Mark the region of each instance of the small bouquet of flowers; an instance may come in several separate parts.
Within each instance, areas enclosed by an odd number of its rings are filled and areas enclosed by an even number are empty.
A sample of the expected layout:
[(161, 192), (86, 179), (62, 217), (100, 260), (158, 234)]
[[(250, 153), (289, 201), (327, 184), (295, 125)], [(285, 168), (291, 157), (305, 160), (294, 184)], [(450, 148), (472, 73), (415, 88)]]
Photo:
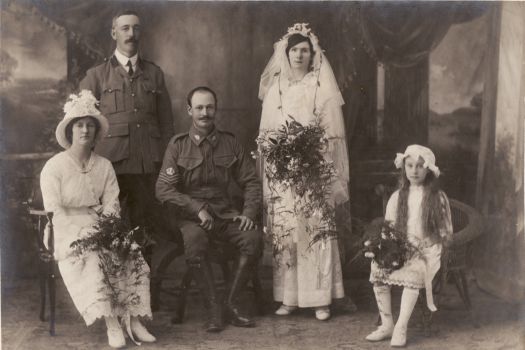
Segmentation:
[(410, 259), (417, 254), (421, 254), (420, 249), (411, 243), (408, 239), (406, 233), (395, 229), (393, 224), (389, 221), (383, 221), (379, 230), (373, 230), (366, 238), (364, 242), (364, 256), (371, 259), (382, 269), (387, 273), (401, 268)]
[(113, 310), (126, 309), (126, 305), (136, 305), (140, 303), (140, 297), (136, 294), (119, 288), (119, 281), (126, 279), (127, 284), (140, 284), (144, 276), (148, 274), (145, 261), (141, 252), (145, 246), (149, 245), (152, 241), (146, 233), (138, 227), (131, 229), (127, 221), (113, 214), (106, 215), (102, 214), (98, 219), (92, 230), (84, 237), (71, 243), (72, 256), (78, 257), (81, 262), (85, 263), (86, 253), (96, 253), (99, 258), (99, 265), (103, 274), (103, 286), (99, 292), (103, 295), (107, 295)]
[[(308, 218), (315, 216), (320, 218), (319, 223), (316, 227), (307, 227), (307, 233), (311, 235), (310, 246), (317, 242), (326, 238), (335, 238), (337, 234), (335, 226), (335, 209), (329, 203), (330, 185), (336, 172), (333, 162), (326, 160), (324, 156), (326, 152), (328, 141), (325, 130), (322, 126), (319, 117), (305, 126), (291, 116), (277, 129), (264, 130), (257, 139), (258, 149), (258, 154), (254, 154), (255, 158), (262, 156), (266, 163), (265, 174), (273, 199), (279, 199), (284, 191), (291, 190), (294, 197), (295, 210)], [(276, 248), (283, 249), (281, 236), (290, 234), (289, 232), (285, 232), (278, 237), (271, 237), (274, 244), (274, 255)], [(279, 213), (274, 213), (274, 222), (279, 222)], [(282, 221), (286, 221), (287, 213), (282, 212)]]

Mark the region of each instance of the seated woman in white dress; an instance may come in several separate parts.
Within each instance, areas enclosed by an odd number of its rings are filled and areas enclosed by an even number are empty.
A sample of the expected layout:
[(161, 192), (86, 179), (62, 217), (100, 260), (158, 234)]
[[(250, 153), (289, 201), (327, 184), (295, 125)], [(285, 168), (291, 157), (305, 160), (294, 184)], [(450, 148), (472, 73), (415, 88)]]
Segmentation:
[(109, 345), (116, 348), (125, 346), (124, 333), (119, 323), (118, 316), (126, 325), (131, 337), (134, 341), (133, 334), (139, 341), (152, 342), (156, 340), (139, 321), (138, 316), (152, 317), (150, 305), (149, 272), (147, 264), (140, 264), (145, 270), (137, 274), (130, 265), (126, 272), (124, 281), (119, 281), (119, 286), (124, 292), (124, 297), (131, 295), (138, 296), (126, 309), (115, 309), (112, 305), (103, 284), (103, 273), (99, 265), (99, 256), (94, 252), (87, 252), (81, 258), (72, 254), (71, 243), (93, 231), (93, 226), (101, 214), (119, 214), (118, 187), (115, 174), (110, 162), (92, 151), (96, 142), (108, 133), (108, 121), (96, 108), (97, 101), (90, 91), (84, 90), (78, 95), (72, 95), (64, 107), (65, 115), (55, 130), (58, 143), (66, 150), (52, 157), (45, 165), (41, 173), (40, 181), (45, 210), (54, 213), (53, 219), (55, 236), (55, 254), (61, 275), (73, 302), (89, 327), (97, 318), (105, 318)]

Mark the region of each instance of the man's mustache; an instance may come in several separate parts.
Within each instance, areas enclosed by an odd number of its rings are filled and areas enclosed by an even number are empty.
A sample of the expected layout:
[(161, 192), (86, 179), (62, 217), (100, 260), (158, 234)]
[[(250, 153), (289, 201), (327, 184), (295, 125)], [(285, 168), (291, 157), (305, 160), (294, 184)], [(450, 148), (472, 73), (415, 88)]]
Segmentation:
[(128, 39), (124, 42), (127, 43), (136, 43), (139, 41), (135, 38), (131, 38), (129, 39)]

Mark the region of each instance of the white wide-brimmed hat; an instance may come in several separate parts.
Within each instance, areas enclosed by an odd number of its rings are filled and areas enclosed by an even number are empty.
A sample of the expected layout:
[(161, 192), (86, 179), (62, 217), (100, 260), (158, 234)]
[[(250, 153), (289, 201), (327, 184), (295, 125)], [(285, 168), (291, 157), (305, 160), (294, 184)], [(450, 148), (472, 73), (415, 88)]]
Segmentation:
[(433, 172), (436, 178), (440, 176), (440, 169), (435, 165), (436, 159), (434, 153), (429, 148), (416, 144), (414, 144), (407, 147), (404, 153), (397, 153), (394, 163), (398, 169), (402, 167), (405, 158), (409, 156), (413, 157), (416, 161), (420, 156), (424, 161), (423, 166)]
[(65, 149), (71, 148), (71, 144), (66, 137), (66, 128), (71, 121), (76, 118), (85, 117), (89, 116), (97, 120), (100, 126), (100, 128), (96, 136), (96, 142), (103, 138), (107, 134), (109, 127), (108, 121), (97, 108), (98, 101), (94, 96), (90, 90), (83, 90), (77, 95), (72, 93), (69, 97), (63, 108), (65, 115), (62, 121), (58, 125), (55, 132), (56, 138), (60, 146), (61, 146)]

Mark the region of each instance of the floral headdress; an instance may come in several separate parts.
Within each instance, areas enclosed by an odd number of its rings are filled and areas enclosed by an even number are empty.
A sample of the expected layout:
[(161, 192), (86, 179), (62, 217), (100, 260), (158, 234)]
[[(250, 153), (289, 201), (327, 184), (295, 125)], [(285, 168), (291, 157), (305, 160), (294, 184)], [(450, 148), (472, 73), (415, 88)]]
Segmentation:
[(68, 149), (71, 145), (69, 141), (67, 140), (65, 132), (67, 126), (73, 119), (81, 117), (89, 116), (97, 120), (100, 125), (100, 128), (97, 134), (97, 140), (99, 140), (107, 134), (109, 127), (108, 121), (97, 108), (98, 102), (90, 90), (83, 90), (77, 95), (72, 93), (69, 97), (63, 108), (65, 114), (63, 119), (57, 126), (55, 134), (58, 142), (64, 149)]
[(339, 96), (340, 104), (344, 103), (341, 96), (336, 80), (331, 67), (326, 58), (324, 52), (321, 48), (317, 37), (310, 28), (308, 23), (297, 23), (287, 29), (287, 33), (278, 41), (274, 45), (274, 52), (261, 76), (259, 91), (259, 98), (263, 101), (269, 89), (277, 79), (287, 79), (291, 77), (291, 69), (286, 52), (286, 48), (288, 44), (288, 39), (294, 34), (299, 34), (310, 39), (314, 50), (314, 55), (312, 63), (313, 69), (317, 76), (319, 84), (321, 89), (325, 89), (327, 95)]
[(400, 169), (403, 165), (404, 159), (410, 156), (417, 160), (420, 156), (424, 161), (423, 166), (433, 172), (436, 178), (440, 176), (440, 169), (435, 165), (436, 159), (434, 154), (429, 148), (415, 144), (414, 144), (407, 147), (404, 153), (397, 153), (396, 157), (394, 161), (396, 168)]
[[(290, 27), (289, 26), (287, 33), (279, 40), (285, 41), (287, 46), (287, 41), (290, 36), (294, 34), (299, 34), (305, 37), (309, 38), (316, 52), (319, 50), (322, 51), (319, 45), (319, 42), (317, 37), (312, 31), (308, 23), (297, 23)], [(314, 65), (315, 67), (315, 62)]]

